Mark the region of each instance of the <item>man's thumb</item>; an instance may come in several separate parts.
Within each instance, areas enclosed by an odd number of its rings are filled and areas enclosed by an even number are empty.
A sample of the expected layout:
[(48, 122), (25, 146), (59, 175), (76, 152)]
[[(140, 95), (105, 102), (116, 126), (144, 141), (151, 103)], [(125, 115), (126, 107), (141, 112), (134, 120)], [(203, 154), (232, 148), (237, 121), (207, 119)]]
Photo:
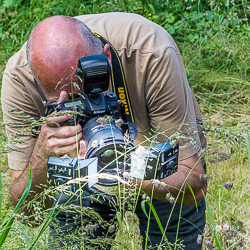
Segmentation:
[(67, 92), (66, 91), (62, 91), (60, 94), (59, 98), (58, 103), (62, 103), (61, 102), (69, 100), (69, 97)]
[(87, 152), (87, 143), (83, 140), (80, 141), (80, 146), (78, 154), (79, 154), (79, 158), (81, 159), (85, 159)]

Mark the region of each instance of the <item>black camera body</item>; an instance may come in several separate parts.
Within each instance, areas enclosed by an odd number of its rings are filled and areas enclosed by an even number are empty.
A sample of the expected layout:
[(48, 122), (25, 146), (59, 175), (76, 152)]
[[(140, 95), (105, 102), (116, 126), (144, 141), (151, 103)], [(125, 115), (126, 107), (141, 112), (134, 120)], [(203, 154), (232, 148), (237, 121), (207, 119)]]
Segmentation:
[(122, 117), (124, 120), (124, 116), (122, 104), (117, 98), (117, 96), (115, 93), (111, 92), (104, 94), (101, 92), (94, 95), (88, 95), (83, 93), (79, 98), (75, 98), (72, 100), (65, 101), (54, 106), (52, 111), (56, 110), (57, 112), (62, 111), (76, 111), (72, 118), (60, 125), (73, 126), (79, 123), (83, 127), (88, 120), (93, 117), (104, 116), (104, 115), (108, 116), (112, 116), (113, 119), (118, 119)]
[(79, 122), (83, 127), (88, 120), (92, 117), (97, 116), (102, 116), (106, 115), (111, 116), (115, 119), (121, 118), (125, 121), (125, 117), (124, 106), (122, 102), (118, 99), (116, 94), (112, 92), (108, 92), (105, 96), (102, 92), (107, 91), (109, 87), (109, 83), (110, 67), (107, 60), (106, 56), (102, 55), (96, 55), (94, 56), (86, 57), (79, 59), (76, 75), (79, 79), (81, 83), (79, 88), (85, 91), (79, 95), (79, 98), (74, 98), (70, 100), (62, 102), (53, 106), (52, 108), (46, 111), (46, 116), (50, 114), (55, 111), (75, 111), (79, 114), (74, 114), (74, 116), (63, 124), (62, 125), (73, 126)]
[[(64, 158), (50, 157), (48, 161), (48, 169), (47, 173), (49, 184), (52, 188), (66, 183), (70, 180), (72, 180), (76, 178), (95, 175), (97, 172), (97, 163), (98, 159), (96, 158), (87, 159), (69, 158)], [(90, 178), (88, 182), (81, 184), (81, 189), (85, 190), (91, 187), (98, 182), (98, 178)], [(69, 190), (73, 192), (80, 188), (79, 184), (77, 183), (73, 183), (69, 185)]]
[(179, 148), (179, 144), (177, 143), (173, 146), (170, 145), (170, 141), (166, 141), (165, 143), (160, 143), (147, 149), (146, 160), (147, 160), (146, 164), (153, 167), (146, 167), (146, 174), (144, 178), (145, 180), (156, 179), (163, 179), (169, 176), (178, 171), (178, 160)]
[[(130, 176), (140, 179), (146, 180), (157, 179), (164, 179), (178, 171), (178, 160), (179, 146), (177, 142), (173, 147), (168, 141), (164, 143), (160, 143), (155, 146), (152, 146), (146, 149), (143, 155), (137, 155), (135, 149), (128, 153), (127, 160), (123, 164), (123, 168), (118, 168), (116, 167), (107, 171), (108, 173), (122, 177), (124, 172), (130, 171)], [(100, 185), (109, 186), (113, 186), (119, 183), (115, 180), (109, 180), (93, 177), (92, 176), (98, 173), (98, 161), (102, 160), (96, 157), (88, 159), (68, 158), (64, 158), (50, 157), (48, 163), (48, 177), (50, 186), (53, 187), (66, 183), (70, 180), (80, 177), (88, 176), (89, 178), (87, 183), (81, 183), (81, 189), (85, 190), (97, 183)], [(69, 190), (73, 192), (80, 188), (80, 185), (76, 183), (69, 184)]]
[[(88, 142), (86, 159), (94, 162), (97, 166), (93, 168), (95, 173), (107, 173), (115, 175), (119, 174), (121, 177), (123, 172), (129, 171), (133, 160), (126, 156), (135, 150), (132, 141), (136, 138), (137, 132), (137, 128), (135, 123), (129, 121), (124, 104), (112, 91), (105, 94), (102, 93), (108, 90), (109, 85), (110, 67), (106, 56), (102, 55), (96, 55), (94, 56), (86, 57), (79, 59), (78, 68), (76, 73), (82, 85), (80, 87), (83, 91), (80, 97), (76, 98), (56, 104), (45, 112), (45, 116), (51, 114), (55, 111), (75, 111), (72, 118), (59, 125), (73, 126), (79, 123), (82, 127), (83, 139)], [(68, 160), (57, 158), (50, 158), (48, 162), (48, 175), (51, 185), (59, 185), (77, 177), (81, 177), (93, 173), (88, 166), (89, 161), (84, 163), (84, 160), (80, 160), (68, 158)], [(153, 170), (147, 170), (140, 179), (164, 178), (177, 171), (178, 157), (178, 153), (173, 153), (173, 148), (168, 144), (159, 145), (151, 148), (146, 156), (150, 161), (154, 161), (154, 165)], [(117, 185), (117, 181), (104, 179), (99, 178), (98, 182), (103, 185)], [(131, 140), (124, 140), (125, 133), (128, 133)], [(123, 123), (118, 125), (114, 122), (120, 119)], [(106, 123), (100, 123), (100, 119), (102, 120), (107, 119)], [(75, 186), (72, 190), (76, 190)]]

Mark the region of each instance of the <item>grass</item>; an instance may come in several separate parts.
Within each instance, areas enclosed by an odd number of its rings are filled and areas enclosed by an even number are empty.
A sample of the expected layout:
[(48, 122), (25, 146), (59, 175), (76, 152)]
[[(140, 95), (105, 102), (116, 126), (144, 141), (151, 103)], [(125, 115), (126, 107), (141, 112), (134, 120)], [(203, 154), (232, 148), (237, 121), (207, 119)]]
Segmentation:
[[(108, 2), (102, 1), (73, 1), (69, 4), (65, 1), (41, 1), (0, 1), (1, 8), (0, 13), (0, 40), (0, 68), (1, 76), (8, 58), (16, 52), (27, 38), (30, 31), (36, 23), (48, 16), (58, 14), (73, 15), (114, 11), (124, 11), (138, 13), (161, 25), (171, 33), (180, 48), (190, 85), (199, 103), (206, 124), (208, 144), (207, 157), (207, 172), (214, 178), (208, 182), (208, 193), (206, 198), (211, 212), (212, 221), (208, 218), (204, 236), (203, 249), (209, 249), (209, 241), (215, 243), (215, 230), (222, 249), (250, 249), (250, 213), (249, 209), (250, 199), (250, 167), (249, 139), (250, 103), (250, 31), (249, 27), (250, 7), (248, 1), (150, 1), (112, 0)], [(114, 249), (140, 249), (140, 240), (137, 219), (131, 212), (127, 212), (121, 221), (122, 225), (115, 240), (116, 244)], [(35, 239), (41, 228), (31, 229), (15, 220), (5, 243), (5, 249), (27, 249)], [(1, 169), (2, 199), (0, 221), (1, 223), (10, 216), (13, 209), (9, 204), (8, 187), (10, 180), (10, 173), (7, 166), (7, 159), (6, 154), (2, 152), (0, 162)], [(47, 249), (47, 243), (48, 231), (46, 230), (37, 241), (36, 249)], [(224, 187), (226, 182), (233, 182), (233, 189), (228, 190)], [(229, 230), (222, 230), (228, 228), (224, 225), (229, 225)]]
[[(248, 163), (248, 156), (246, 150), (246, 145), (241, 145), (237, 143), (233, 142), (233, 146), (223, 139), (217, 139), (215, 135), (213, 135), (214, 139), (209, 138), (209, 142), (210, 149), (208, 153), (208, 158), (210, 158), (210, 162), (208, 164), (208, 172), (214, 177), (209, 183), (207, 198), (212, 210), (212, 215), (215, 225), (219, 225), (223, 227), (223, 225), (228, 224), (232, 229), (241, 226), (242, 230), (237, 232), (237, 236), (233, 237), (229, 240), (226, 240), (226, 236), (228, 232), (219, 232), (223, 249), (229, 249), (238, 239), (242, 238), (244, 243), (243, 249), (249, 248), (249, 235), (250, 231), (249, 222), (249, 210), (247, 207), (250, 199), (249, 192), (250, 187), (249, 185), (250, 181)], [(219, 162), (215, 162), (214, 159), (220, 159), (220, 150), (231, 153), (232, 150), (236, 150), (232, 154), (231, 158), (227, 160), (222, 160)], [(213, 233), (211, 229), (211, 225), (207, 224), (206, 235), (205, 239), (213, 239)], [(223, 186), (228, 182), (233, 182), (233, 189), (228, 190)], [(211, 153), (215, 148), (219, 149), (215, 153)]]

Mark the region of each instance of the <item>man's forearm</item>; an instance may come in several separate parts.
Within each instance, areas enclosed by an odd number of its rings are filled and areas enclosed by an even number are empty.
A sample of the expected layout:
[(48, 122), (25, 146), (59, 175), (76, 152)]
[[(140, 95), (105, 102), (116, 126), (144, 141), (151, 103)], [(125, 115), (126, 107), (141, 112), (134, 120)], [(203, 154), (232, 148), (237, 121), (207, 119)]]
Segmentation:
[[(45, 190), (48, 185), (47, 176), (47, 164), (49, 157), (53, 156), (58, 157), (62, 156), (77, 149), (79, 141), (82, 137), (82, 129), (80, 125), (72, 126), (59, 126), (58, 124), (65, 121), (69, 119), (73, 115), (62, 115), (64, 116), (52, 117), (50, 118), (51, 124), (49, 121), (41, 126), (41, 131), (39, 135), (36, 143), (31, 157), (28, 165), (24, 171), (11, 171), (11, 181), (10, 192), (11, 200), (15, 206), (21, 197), (26, 187), (28, 181), (29, 171), (29, 166), (31, 166), (32, 176), (32, 183), (30, 191), (26, 201), (30, 201), (34, 199), (36, 195), (40, 194)], [(48, 208), (52, 206), (53, 202), (49, 197), (45, 197), (45, 199), (40, 200), (45, 201), (44, 208)], [(32, 214), (32, 211), (25, 210), (26, 215)]]
[[(179, 172), (175, 173), (172, 175), (155, 183), (151, 180), (146, 180), (142, 181), (138, 179), (136, 179), (137, 186), (144, 192), (149, 196), (153, 195), (153, 198), (165, 201), (167, 202), (169, 200), (165, 197), (169, 193), (175, 198), (176, 198), (178, 203), (182, 202), (187, 205), (194, 205), (198, 203), (203, 199), (206, 192), (206, 183), (204, 180), (200, 180), (198, 173), (193, 172), (189, 175), (189, 173), (191, 170), (183, 166), (179, 165)], [(192, 188), (192, 192), (187, 184), (186, 179)], [(187, 178), (188, 174), (189, 177)], [(185, 189), (185, 194), (184, 192)]]
[[(178, 167), (178, 171), (166, 178), (161, 180), (155, 184), (151, 180), (147, 180), (143, 181), (136, 179), (138, 185), (146, 194), (160, 200), (167, 201), (166, 195), (168, 194), (176, 198), (178, 203), (183, 202), (187, 205), (194, 205), (198, 203), (203, 199), (206, 192), (206, 181), (200, 179), (200, 175), (205, 173), (204, 172), (203, 166), (197, 154), (179, 162)], [(190, 186), (192, 189), (191, 191)]]
[[(47, 165), (48, 157), (41, 146), (43, 141), (38, 139), (28, 165), (25, 170), (20, 173), (20, 171), (12, 171), (11, 183), (10, 190), (10, 197), (13, 205), (16, 205), (18, 201), (21, 197), (27, 185), (28, 181), (29, 171), (29, 167), (31, 167), (32, 175), (32, 182), (29, 194), (25, 202), (30, 201), (34, 199), (36, 195), (42, 193), (48, 184), (47, 177)], [(52, 206), (53, 202), (54, 201), (45, 196), (45, 200), (44, 208), (48, 208)], [(23, 211), (24, 211), (26, 215), (31, 215), (33, 211), (28, 211), (25, 207)]]

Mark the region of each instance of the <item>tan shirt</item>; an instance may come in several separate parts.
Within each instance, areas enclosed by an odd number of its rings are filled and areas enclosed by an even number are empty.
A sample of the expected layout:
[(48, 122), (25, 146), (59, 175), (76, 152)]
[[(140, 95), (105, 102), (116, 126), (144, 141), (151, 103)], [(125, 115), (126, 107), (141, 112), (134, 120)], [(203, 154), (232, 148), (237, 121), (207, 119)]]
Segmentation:
[[(109, 41), (117, 51), (121, 59), (125, 74), (133, 110), (138, 128), (138, 135), (135, 143), (143, 142), (146, 136), (150, 137), (149, 133), (151, 130), (164, 131), (164, 135), (159, 136), (159, 141), (163, 142), (167, 140), (169, 136), (179, 130), (189, 134), (188, 136), (197, 143), (194, 147), (189, 141), (182, 141), (180, 145), (180, 152), (179, 159), (182, 160), (192, 156), (205, 146), (205, 139), (196, 124), (196, 119), (202, 120), (201, 116), (197, 103), (188, 83), (183, 63), (178, 49), (175, 43), (171, 37), (163, 28), (139, 15), (127, 13), (105, 13), (80, 16), (75, 17), (84, 22), (93, 32), (98, 33)], [(22, 120), (27, 114), (36, 119), (43, 115), (44, 110), (41, 102), (34, 85), (32, 75), (28, 73), (28, 68), (26, 56), (26, 42), (17, 53), (9, 59), (3, 76), (2, 93), (2, 105), (5, 122), (20, 122), (19, 126), (11, 124), (6, 126), (7, 135), (10, 137), (15, 134), (19, 134), (20, 138), (25, 143), (10, 143), (12, 148), (24, 152), (19, 152), (13, 151), (8, 154), (9, 165), (10, 169), (21, 170), (25, 169), (33, 150), (36, 139), (26, 132), (23, 136), (19, 131), (28, 126), (28, 122)], [(16, 111), (8, 113), (11, 108), (16, 108)], [(21, 115), (17, 114), (21, 111), (25, 112)]]

